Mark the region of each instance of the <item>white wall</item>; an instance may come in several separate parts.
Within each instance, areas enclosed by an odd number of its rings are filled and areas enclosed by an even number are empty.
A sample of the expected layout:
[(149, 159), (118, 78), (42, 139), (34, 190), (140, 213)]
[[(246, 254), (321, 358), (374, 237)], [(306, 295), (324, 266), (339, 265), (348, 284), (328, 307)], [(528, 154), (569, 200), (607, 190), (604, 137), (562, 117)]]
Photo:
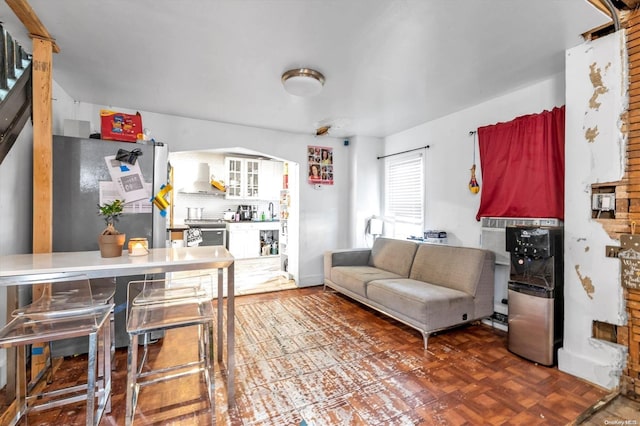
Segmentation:
[[(469, 191), (470, 169), (473, 162), (473, 152), (474, 140), (469, 132), (483, 126), (511, 120), (522, 115), (541, 112), (564, 104), (564, 74), (558, 74), (547, 80), (444, 117), (387, 137), (384, 142), (384, 155), (390, 154), (429, 145), (425, 155), (426, 161), (426, 192), (425, 229), (447, 230), (449, 244), (476, 247), (480, 245), (480, 224), (475, 218), (480, 202), (480, 193), (474, 195)], [(476, 145), (477, 176), (482, 192), (482, 172)]]
[[(238, 148), (248, 149), (307, 166), (307, 145), (319, 145), (333, 148), (334, 176), (334, 185), (324, 185), (318, 189), (306, 182), (306, 174), (299, 175), (299, 277), (298, 286), (320, 285), (323, 281), (323, 270), (322, 255), (325, 250), (346, 246), (349, 226), (347, 208), (350, 196), (348, 152), (343, 140), (326, 136), (319, 138), (312, 135), (296, 134), (224, 123), (199, 120), (140, 111), (144, 127), (150, 129), (155, 140), (167, 143), (171, 152), (198, 150)], [(100, 109), (109, 109), (129, 113), (137, 112), (126, 108), (76, 103), (65, 93), (56, 93), (57, 100), (54, 104), (54, 123), (61, 123), (66, 118), (91, 121), (91, 132), (99, 132)]]
[[(592, 324), (594, 320), (620, 325), (627, 323), (620, 277), (620, 263), (617, 258), (605, 258), (605, 245), (619, 245), (619, 241), (610, 239), (601, 225), (591, 218), (591, 183), (618, 181), (623, 177), (626, 141), (621, 131), (620, 114), (626, 110), (627, 96), (626, 90), (627, 72), (622, 52), (626, 51), (623, 31), (568, 50), (566, 56), (567, 94), (566, 125), (565, 216), (565, 268), (564, 273), (565, 299), (564, 346), (559, 352), (559, 369), (611, 389), (618, 386), (627, 348), (592, 338)], [(592, 143), (585, 138), (585, 131), (590, 128), (598, 130), (598, 135)], [(603, 86), (597, 87), (593, 83), (599, 75)], [(596, 106), (594, 100), (601, 105)]]
[[(33, 168), (32, 164), (33, 146), (33, 129), (29, 120), (0, 166), (0, 202), (2, 222), (0, 229), (0, 255), (30, 253), (32, 248), (32, 196)], [(0, 389), (6, 384), (6, 350), (0, 350)], [(0, 327), (6, 323), (6, 303), (0, 303)], [(0, 301), (7, 301), (7, 288), (0, 288)]]
[(368, 219), (375, 215), (380, 217), (382, 213), (381, 206), (383, 188), (381, 184), (382, 173), (384, 169), (382, 160), (376, 158), (382, 155), (383, 140), (379, 138), (357, 136), (349, 139), (349, 163), (351, 179), (351, 196), (349, 202), (350, 221), (348, 247), (372, 247), (373, 237), (365, 232)]

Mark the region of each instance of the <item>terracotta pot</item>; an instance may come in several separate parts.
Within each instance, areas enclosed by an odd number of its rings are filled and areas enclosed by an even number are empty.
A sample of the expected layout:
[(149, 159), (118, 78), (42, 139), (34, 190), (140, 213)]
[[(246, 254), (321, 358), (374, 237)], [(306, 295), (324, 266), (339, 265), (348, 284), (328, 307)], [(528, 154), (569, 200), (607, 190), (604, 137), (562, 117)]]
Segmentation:
[(107, 258), (112, 257), (118, 257), (122, 255), (123, 248), (126, 238), (126, 234), (119, 234), (115, 235), (99, 235), (99, 244), (101, 255), (101, 257)]

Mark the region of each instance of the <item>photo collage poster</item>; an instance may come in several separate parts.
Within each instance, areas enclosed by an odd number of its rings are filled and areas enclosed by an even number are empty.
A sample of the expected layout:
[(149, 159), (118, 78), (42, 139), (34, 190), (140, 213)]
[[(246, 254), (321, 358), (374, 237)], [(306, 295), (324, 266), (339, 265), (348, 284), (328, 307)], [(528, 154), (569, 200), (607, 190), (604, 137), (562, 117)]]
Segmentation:
[(308, 146), (308, 182), (312, 184), (318, 184), (333, 185), (334, 178), (333, 173), (333, 149), (329, 147), (315, 146)]

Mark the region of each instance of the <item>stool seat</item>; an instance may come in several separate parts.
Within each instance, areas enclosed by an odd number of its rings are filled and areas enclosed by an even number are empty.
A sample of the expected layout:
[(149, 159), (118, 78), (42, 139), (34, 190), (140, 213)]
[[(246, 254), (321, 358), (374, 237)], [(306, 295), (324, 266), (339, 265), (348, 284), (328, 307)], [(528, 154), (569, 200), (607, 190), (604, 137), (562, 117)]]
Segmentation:
[(34, 314), (24, 313), (17, 316), (0, 330), (0, 348), (15, 346), (19, 344), (31, 344), (84, 336), (97, 332), (103, 325), (105, 318), (109, 318), (113, 305), (101, 305), (97, 307), (77, 307), (63, 311), (39, 312)]
[[(74, 314), (79, 315), (90, 312), (98, 305), (109, 304), (113, 306), (116, 289), (115, 278), (106, 278), (89, 280), (89, 286), (76, 284), (78, 279), (88, 280), (87, 276), (77, 276), (71, 281), (50, 280), (48, 286), (57, 283), (55, 289), (48, 288), (39, 299), (25, 306), (16, 309), (11, 313), (12, 317), (28, 314), (32, 318), (50, 318)], [(111, 349), (111, 358), (115, 358), (115, 313), (113, 307), (110, 314)], [(44, 342), (49, 348), (47, 352), (48, 359), (47, 364), (48, 369), (52, 366), (51, 355), (51, 348), (48, 342)], [(53, 375), (50, 370), (48, 382), (51, 383)], [(114, 362), (111, 369), (115, 368)]]
[(23, 307), (15, 309), (12, 313), (13, 317), (25, 314), (36, 315), (66, 315), (73, 310), (79, 312), (83, 309), (90, 310), (96, 305), (111, 303), (115, 294), (115, 284), (111, 283), (107, 285), (96, 285), (90, 283), (91, 288), (87, 288), (69, 287), (68, 283), (61, 282), (55, 285), (62, 287), (54, 290), (49, 294), (45, 293), (42, 297)]
[(215, 313), (211, 303), (203, 302), (197, 302), (193, 303), (184, 303), (180, 304), (172, 303), (157, 305), (150, 305), (140, 308), (132, 309), (128, 321), (128, 332), (140, 335), (161, 329), (164, 330), (192, 325), (203, 324), (209, 322), (214, 318)]

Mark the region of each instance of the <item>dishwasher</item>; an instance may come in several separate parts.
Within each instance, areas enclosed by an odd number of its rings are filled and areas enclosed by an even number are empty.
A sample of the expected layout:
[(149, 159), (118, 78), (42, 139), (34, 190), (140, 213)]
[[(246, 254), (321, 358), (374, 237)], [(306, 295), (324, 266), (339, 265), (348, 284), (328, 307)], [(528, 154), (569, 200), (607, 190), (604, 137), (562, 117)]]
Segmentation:
[(563, 237), (562, 227), (508, 226), (505, 231), (506, 249), (510, 254), (511, 264), (508, 287), (508, 350), (522, 357), (546, 366), (556, 365), (557, 359), (557, 351), (562, 346), (563, 332)]

